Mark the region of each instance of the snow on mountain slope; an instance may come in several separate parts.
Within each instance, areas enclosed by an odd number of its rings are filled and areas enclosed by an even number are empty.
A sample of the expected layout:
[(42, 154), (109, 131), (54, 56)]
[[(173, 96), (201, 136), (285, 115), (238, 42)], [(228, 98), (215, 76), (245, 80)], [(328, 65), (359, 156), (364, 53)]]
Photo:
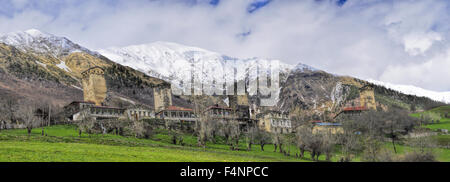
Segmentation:
[(405, 94), (427, 97), (434, 100), (446, 103), (450, 103), (450, 92), (439, 92), (427, 90), (425, 89), (410, 85), (401, 85), (388, 83), (370, 79), (366, 81), (368, 81), (377, 85), (383, 86), (387, 88), (398, 91)]
[(34, 53), (41, 54), (49, 54), (55, 57), (59, 57), (67, 55), (74, 52), (84, 52), (88, 53), (92, 55), (99, 55), (75, 43), (64, 37), (60, 37), (50, 34), (34, 29), (29, 29), (31, 30), (13, 32), (2, 35), (0, 35), (0, 42), (6, 44), (11, 45), (23, 51), (30, 51)]
[[(194, 78), (197, 79), (206, 80), (206, 83), (211, 83), (213, 77), (215, 81), (223, 79), (223, 68), (228, 63), (235, 62), (234, 68), (247, 68), (246, 72), (250, 72), (254, 71), (259, 67), (267, 68), (269, 60), (256, 58), (244, 59), (240, 59), (234, 58), (200, 48), (181, 45), (180, 44), (165, 42), (156, 42), (148, 44), (136, 45), (120, 48), (110, 48), (97, 51), (104, 56), (120, 64), (131, 67), (152, 76), (170, 81), (189, 77), (191, 73), (189, 71), (194, 65), (198, 66), (195, 70), (202, 70), (202, 72), (194, 72)], [(280, 71), (286, 71), (290, 69), (294, 66), (280, 62)], [(242, 79), (239, 75), (237, 79)]]

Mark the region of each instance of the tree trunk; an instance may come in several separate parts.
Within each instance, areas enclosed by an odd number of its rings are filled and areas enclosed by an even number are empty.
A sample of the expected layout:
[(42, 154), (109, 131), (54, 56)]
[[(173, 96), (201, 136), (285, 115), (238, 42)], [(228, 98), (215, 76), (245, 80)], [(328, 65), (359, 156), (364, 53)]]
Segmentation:
[(79, 138), (81, 138), (82, 134), (81, 128), (79, 131)]
[(274, 144), (274, 152), (276, 152), (277, 148), (277, 144)]
[(290, 156), (291, 146), (289, 144), (287, 155)]
[(42, 128), (41, 135), (44, 136), (44, 128)]
[(393, 136), (392, 138), (392, 142), (395, 154), (397, 154), (397, 152), (394, 140), (395, 140)]
[(282, 144), (279, 144), (279, 152), (282, 153), (283, 153)]
[(261, 151), (264, 151), (264, 144), (260, 144), (261, 148)]
[(300, 158), (303, 158), (304, 156), (304, 152), (306, 151), (302, 148), (300, 148)]
[(31, 128), (27, 128), (28, 135), (30, 136), (31, 134), (32, 129)]
[(311, 158), (314, 162), (315, 160), (315, 151), (313, 151), (309, 154), (311, 155)]

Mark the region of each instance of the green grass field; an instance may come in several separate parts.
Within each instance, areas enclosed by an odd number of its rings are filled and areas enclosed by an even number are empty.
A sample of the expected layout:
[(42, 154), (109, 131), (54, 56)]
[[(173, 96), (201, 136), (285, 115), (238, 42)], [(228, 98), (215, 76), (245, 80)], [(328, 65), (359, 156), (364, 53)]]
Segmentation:
[[(90, 135), (83, 134), (81, 138), (79, 136), (75, 126), (67, 125), (55, 125), (57, 126), (46, 127), (45, 132), (48, 136), (41, 136), (41, 128), (33, 129), (31, 136), (28, 136), (25, 129), (3, 130), (0, 133), (0, 162), (18, 162), (22, 161), (33, 162), (55, 162), (72, 161), (81, 162), (85, 161), (94, 162), (120, 162), (118, 161), (132, 162), (136, 161), (143, 162), (162, 162), (169, 161), (198, 162), (203, 161), (208, 162), (212, 161), (225, 162), (244, 162), (248, 161), (263, 162), (310, 162), (309, 153), (305, 153), (305, 159), (299, 159), (294, 156), (298, 149), (291, 145), (291, 156), (286, 156), (278, 152), (273, 152), (274, 148), (273, 145), (266, 145), (263, 152), (260, 150), (259, 145), (253, 145), (251, 151), (242, 150), (238, 151), (231, 151), (228, 146), (221, 141), (215, 144), (208, 142), (206, 148), (196, 147), (196, 137), (189, 135), (183, 135), (185, 146), (176, 145), (170, 144), (170, 138), (167, 134), (167, 131), (162, 131), (151, 139), (137, 139), (133, 137), (125, 137), (108, 134), (102, 135)], [(450, 150), (446, 149), (436, 149), (439, 161), (450, 161)], [(400, 154), (413, 149), (397, 144), (397, 148)], [(340, 156), (338, 148), (332, 158), (332, 161), (337, 161)], [(240, 149), (246, 149), (246, 145), (244, 141), (240, 141)], [(386, 144), (384, 148), (393, 151), (392, 145)], [(353, 161), (360, 161), (358, 155)], [(325, 156), (323, 155), (318, 159), (325, 160)], [(283, 148), (287, 151), (287, 146)]]
[(422, 112), (420, 112), (411, 114), (411, 116), (418, 118), (420, 118), (422, 113), (436, 113), (440, 115), (441, 117), (441, 119), (439, 123), (435, 123), (429, 124), (423, 126), (424, 128), (428, 128), (434, 130), (441, 129), (445, 129), (450, 130), (450, 118), (446, 118), (443, 116), (447, 113), (450, 113), (450, 106), (441, 106)]
[(295, 158), (291, 156), (286, 156), (277, 152), (273, 152), (273, 146), (267, 145), (264, 152), (260, 151), (258, 146), (254, 146), (252, 151), (232, 151), (225, 145), (208, 143), (207, 148), (193, 147), (196, 140), (193, 136), (185, 136), (184, 140), (187, 144), (193, 146), (182, 146), (169, 144), (169, 137), (163, 133), (156, 135), (153, 140), (147, 139), (138, 139), (131, 137), (125, 137), (107, 134), (105, 135), (93, 135), (89, 136), (84, 134), (80, 139), (78, 133), (74, 126), (64, 125), (50, 126), (45, 129), (47, 136), (41, 136), (41, 128), (34, 129), (29, 137), (24, 129), (6, 130), (0, 131), (0, 161), (89, 161), (109, 161), (113, 162), (118, 161), (139, 161), (144, 162), (185, 161), (189, 162), (204, 161), (238, 162), (253, 161), (257, 162), (296, 161), (309, 161)]

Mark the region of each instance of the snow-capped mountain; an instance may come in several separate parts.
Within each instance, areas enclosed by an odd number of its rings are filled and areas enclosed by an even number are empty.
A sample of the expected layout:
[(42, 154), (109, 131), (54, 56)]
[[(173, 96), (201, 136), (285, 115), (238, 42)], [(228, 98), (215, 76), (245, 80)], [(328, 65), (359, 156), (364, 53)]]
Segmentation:
[[(200, 72), (194, 72), (194, 79), (199, 79), (209, 81), (216, 80), (222, 80), (224, 75), (222, 70), (227, 64), (234, 63), (231, 67), (238, 69), (245, 68), (245, 74), (237, 75), (237, 80), (242, 80), (246, 73), (255, 73), (258, 67), (268, 69), (272, 60), (256, 58), (243, 59), (233, 58), (222, 54), (195, 47), (186, 46), (174, 43), (164, 42), (156, 42), (148, 44), (136, 45), (120, 48), (110, 48), (97, 51), (111, 60), (123, 65), (128, 66), (143, 72), (150, 76), (158, 77), (167, 81), (179, 80), (180, 79), (190, 77), (192, 66), (195, 66), (195, 70), (203, 70)], [(280, 62), (280, 71), (288, 71), (296, 66)], [(313, 68), (304, 66), (304, 68), (311, 69)], [(253, 77), (249, 76), (250, 80)]]
[[(195, 47), (186, 46), (174, 43), (164, 42), (155, 42), (150, 44), (134, 45), (121, 48), (115, 47), (96, 51), (111, 60), (123, 65), (131, 67), (145, 73), (150, 76), (157, 77), (169, 81), (178, 80), (176, 79), (185, 78), (190, 76), (188, 71), (193, 64), (197, 64), (202, 65), (203, 69), (202, 73), (193, 74), (195, 79), (205, 79), (204, 76), (212, 76), (214, 79), (219, 80), (218, 76), (221, 69), (227, 62), (236, 61), (235, 68), (247, 68), (246, 74), (256, 70), (257, 67), (264, 68), (268, 68), (268, 62), (273, 61), (269, 59), (252, 58), (246, 59), (240, 59), (231, 57), (218, 53)], [(403, 93), (412, 95), (428, 97), (434, 100), (450, 103), (450, 92), (436, 92), (423, 89), (418, 87), (403, 85), (397, 85), (371, 80), (368, 81)], [(286, 64), (280, 61), (280, 72), (288, 73), (292, 71), (320, 71), (317, 69), (301, 63), (294, 65)]]
[(366, 81), (368, 81), (377, 85), (383, 86), (390, 89), (398, 91), (405, 94), (414, 95), (416, 96), (427, 97), (436, 101), (438, 101), (446, 103), (450, 103), (450, 92), (439, 92), (428, 90), (418, 87), (410, 85), (405, 85), (395, 84), (374, 80), (370, 79)]
[(92, 55), (98, 55), (98, 54), (83, 47), (75, 43), (64, 37), (57, 36), (34, 29), (28, 29), (30, 30), (13, 32), (2, 35), (0, 35), (0, 42), (10, 45), (27, 52), (32, 52), (38, 54), (48, 54), (57, 57), (65, 56), (75, 52), (84, 52), (88, 53)]
[[(116, 47), (99, 50), (98, 52), (92, 51), (77, 44), (64, 37), (57, 36), (34, 29), (29, 30), (9, 33), (0, 36), (0, 42), (13, 46), (25, 52), (35, 54), (54, 57), (61, 61), (52, 63), (52, 64), (67, 72), (75, 70), (81, 71), (85, 70), (76, 66), (85, 63), (87, 67), (93, 63), (100, 63), (93, 61), (87, 61), (85, 57), (68, 58), (75, 53), (81, 52), (90, 54), (97, 58), (102, 55), (117, 63), (124, 65), (145, 73), (150, 76), (159, 78), (177, 84), (182, 80), (192, 75), (191, 69), (194, 65), (196, 70), (202, 71), (193, 73), (194, 79), (206, 81), (206, 84), (212, 84), (213, 80), (218, 81), (230, 78), (223, 74), (223, 68), (232, 63), (232, 68), (237, 70), (242, 69), (237, 79), (242, 80), (246, 77), (253, 80), (252, 73), (262, 69), (270, 70), (271, 65), (269, 63), (275, 61), (270, 59), (252, 58), (243, 59), (235, 58), (211, 51), (200, 48), (165, 42), (157, 42), (146, 44), (129, 46), (120, 48)], [(450, 103), (450, 92), (435, 92), (412, 86), (404, 85), (396, 85), (372, 80), (368, 81), (406, 94), (429, 97), (434, 100)], [(287, 79), (288, 73), (301, 72), (314, 72), (319, 70), (304, 64), (292, 65), (284, 63), (280, 61), (280, 72), (286, 76), (281, 79)], [(45, 63), (42, 60), (35, 62), (45, 68)]]

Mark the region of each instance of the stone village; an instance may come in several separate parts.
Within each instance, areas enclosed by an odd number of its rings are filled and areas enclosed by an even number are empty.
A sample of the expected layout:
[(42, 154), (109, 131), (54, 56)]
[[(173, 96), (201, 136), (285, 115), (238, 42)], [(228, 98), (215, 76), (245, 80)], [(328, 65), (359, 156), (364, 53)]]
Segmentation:
[[(256, 107), (250, 105), (248, 95), (228, 96), (229, 104), (225, 105), (214, 104), (208, 107), (199, 113), (195, 113), (194, 109), (172, 105), (172, 95), (170, 86), (158, 87), (153, 88), (154, 105), (153, 109), (136, 106), (127, 108), (113, 107), (104, 105), (107, 90), (104, 75), (104, 70), (100, 67), (93, 67), (81, 73), (84, 99), (83, 101), (74, 101), (64, 107), (64, 112), (67, 119), (71, 122), (81, 121), (88, 117), (95, 120), (112, 119), (125, 119), (132, 120), (153, 119), (159, 122), (154, 123), (163, 127), (167, 127), (169, 123), (176, 124), (187, 130), (191, 130), (199, 120), (199, 114), (204, 115), (216, 121), (226, 122), (230, 120), (238, 121), (240, 129), (244, 129), (248, 126), (256, 126), (261, 129), (273, 133), (290, 133), (294, 131), (291, 121), (289, 117), (289, 113), (278, 110), (273, 107)], [(339, 117), (339, 115), (354, 115), (370, 109), (376, 109), (373, 87), (365, 86), (360, 89), (361, 96), (350, 105), (345, 106), (337, 113), (335, 117)], [(333, 133), (342, 131), (339, 123), (316, 120), (317, 121), (311, 121), (315, 126), (316, 131), (325, 129), (332, 130)]]

